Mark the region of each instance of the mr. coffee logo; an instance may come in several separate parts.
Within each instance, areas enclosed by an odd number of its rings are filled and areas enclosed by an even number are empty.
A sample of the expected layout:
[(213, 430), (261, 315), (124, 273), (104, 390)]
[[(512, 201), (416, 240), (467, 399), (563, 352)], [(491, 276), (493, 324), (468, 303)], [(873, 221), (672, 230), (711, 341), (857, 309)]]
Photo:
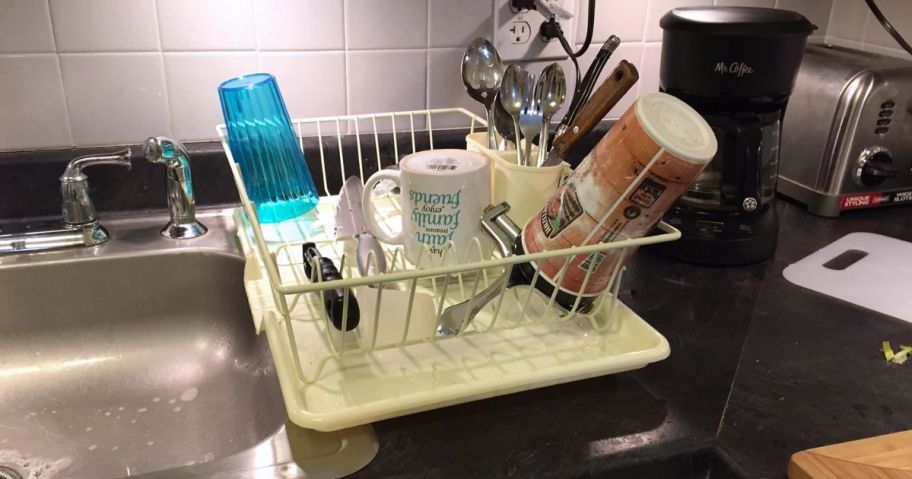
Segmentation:
[(754, 73), (754, 69), (746, 63), (734, 61), (730, 63), (720, 62), (716, 63), (714, 72), (724, 75), (732, 75), (739, 78)]

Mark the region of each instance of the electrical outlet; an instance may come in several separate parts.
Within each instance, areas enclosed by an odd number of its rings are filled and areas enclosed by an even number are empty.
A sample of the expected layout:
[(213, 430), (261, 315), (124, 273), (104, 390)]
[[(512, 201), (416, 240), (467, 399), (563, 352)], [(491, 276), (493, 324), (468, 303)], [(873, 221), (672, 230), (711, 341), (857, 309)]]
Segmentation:
[[(510, 0), (495, 0), (495, 10), (494, 14), (495, 28), (494, 43), (503, 61), (527, 61), (566, 58), (566, 53), (556, 38), (546, 42), (541, 39), (539, 32), (542, 23), (547, 19), (537, 10), (525, 10), (515, 13), (511, 10)], [(571, 47), (575, 49), (575, 17), (564, 20), (559, 20), (563, 32)], [(575, 14), (576, 10), (576, 0), (542, 0), (546, 3), (558, 6)]]

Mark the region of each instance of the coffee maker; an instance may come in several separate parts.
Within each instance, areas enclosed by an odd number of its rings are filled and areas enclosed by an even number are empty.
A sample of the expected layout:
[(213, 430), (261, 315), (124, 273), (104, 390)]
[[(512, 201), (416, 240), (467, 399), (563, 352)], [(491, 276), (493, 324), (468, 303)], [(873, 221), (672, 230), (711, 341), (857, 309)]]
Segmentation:
[(781, 123), (803, 54), (807, 37), (816, 27), (800, 14), (791, 11), (745, 7), (694, 7), (673, 9), (661, 18), (660, 25), (664, 29), (660, 73), (660, 89), (683, 100), (704, 116), (716, 135), (719, 147), (716, 156), (696, 181), (666, 214), (663, 220), (683, 231), (681, 240), (656, 246), (661, 252), (675, 258), (696, 263), (720, 265), (747, 264), (771, 258), (775, 249), (778, 232), (778, 218), (774, 202), (778, 169)]

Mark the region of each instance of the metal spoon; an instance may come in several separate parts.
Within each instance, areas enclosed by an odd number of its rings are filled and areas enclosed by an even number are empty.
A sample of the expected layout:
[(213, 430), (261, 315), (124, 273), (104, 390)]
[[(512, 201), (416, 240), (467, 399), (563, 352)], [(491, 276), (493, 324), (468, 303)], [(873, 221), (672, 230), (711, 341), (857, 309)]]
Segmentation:
[(505, 111), (511, 116), (513, 123), (514, 134), (517, 141), (517, 152), (519, 163), (523, 164), (522, 148), (520, 148), (518, 140), (521, 138), (519, 119), (523, 104), (526, 87), (526, 76), (522, 68), (517, 65), (509, 65), (505, 71), (500, 90), (499, 99)]
[(566, 97), (566, 81), (564, 73), (559, 64), (553, 63), (545, 68), (536, 87), (536, 100), (542, 113), (541, 131), (539, 142), (539, 153), (536, 165), (541, 167), (547, 156), (550, 122), (551, 118), (561, 107)]
[(501, 136), (503, 140), (498, 147), (499, 150), (507, 150), (512, 148), (508, 145), (511, 143), (514, 145), (519, 143), (519, 141), (515, 136), (513, 129), (512, 117), (507, 113), (499, 99), (499, 92), (493, 108), (494, 114), (494, 124), (497, 131)]
[(500, 89), (504, 71), (503, 63), (497, 51), (491, 42), (483, 38), (475, 38), (465, 50), (461, 66), (462, 79), (467, 92), (471, 97), (485, 106), (488, 126), (488, 148), (496, 149), (496, 139), (495, 128), (493, 124), (494, 115), (492, 109), (497, 91)]
[(533, 165), (532, 152), (532, 145), (533, 139), (540, 133), (542, 118), (542, 112), (536, 99), (536, 84), (534, 75), (529, 72), (525, 72), (526, 77), (523, 103), (519, 117), (519, 121), (522, 137), (526, 140), (524, 145), (525, 149), (521, 164), (523, 166), (529, 166)]

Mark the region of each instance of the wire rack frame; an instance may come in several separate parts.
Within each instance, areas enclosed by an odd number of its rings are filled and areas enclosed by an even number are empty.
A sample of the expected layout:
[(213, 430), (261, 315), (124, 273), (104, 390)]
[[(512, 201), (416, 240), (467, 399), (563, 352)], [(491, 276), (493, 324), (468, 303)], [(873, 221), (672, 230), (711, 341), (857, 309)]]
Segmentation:
[[(298, 379), (305, 384), (311, 384), (319, 379), (327, 363), (344, 355), (404, 347), (415, 342), (408, 339), (415, 296), (421, 282), (435, 297), (436, 320), (439, 321), (447, 306), (467, 300), (471, 311), (477, 293), (497, 282), (492, 277), (508, 278), (516, 264), (528, 262), (536, 266), (532, 284), (539, 280), (540, 262), (561, 257), (565, 260), (554, 282), (560, 285), (572, 259), (578, 255), (603, 254), (614, 249), (618, 258), (626, 257), (628, 249), (678, 239), (681, 232), (663, 222), (658, 225), (662, 233), (639, 238), (515, 256), (483, 258), (477, 237), (471, 250), (479, 251), (475, 259), (452, 266), (442, 266), (423, 269), (410, 268), (400, 247), (387, 248), (389, 271), (376, 276), (360, 277), (353, 270), (341, 243), (316, 231), (308, 221), (294, 222), (296, 239), (280, 238), (276, 241), (267, 241), (253, 205), (246, 193), (240, 170), (231, 153), (224, 124), (219, 126), (218, 131), (229, 161), (245, 214), (243, 220), (250, 227), (244, 228), (266, 274), (277, 311), (283, 319)], [(373, 138), (376, 169), (382, 168), (380, 142), (384, 135), (391, 136), (395, 163), (399, 162), (400, 150), (415, 153), (419, 135), (426, 134), (429, 148), (434, 148), (434, 119), (445, 115), (461, 117), (472, 134), (477, 126), (486, 127), (486, 121), (464, 109), (454, 108), (293, 120), (300, 146), (304, 148), (305, 131), (314, 132), (318, 142), (324, 191), (329, 191), (327, 155), (324, 146), (327, 124), (338, 146), (339, 171), (344, 179), (347, 175), (343, 147), (343, 135), (354, 134), (359, 177), (365, 181), (365, 148), (361, 140), (364, 133), (359, 126), (363, 120), (371, 124), (367, 136)], [(320, 296), (329, 288), (343, 288), (346, 292), (360, 286), (374, 286), (378, 292), (377, 306), (368, 319), (372, 324), (373, 338), (366, 344), (351, 346), (342, 336), (331, 334), (330, 319), (325, 312), (300, 317), (301, 304), (315, 293)], [(379, 313), (384, 285), (405, 284), (409, 295), (400, 341), (378, 347), (377, 339), (380, 323)], [(301, 359), (293, 325), (295, 321), (319, 321), (328, 345), (327, 351), (308, 372)], [(308, 277), (303, 271), (303, 261), (297, 253), (306, 240), (315, 242), (323, 253), (337, 261), (345, 279), (322, 282), (318, 267), (313, 268), (316, 277)], [(555, 307), (557, 287), (547, 299), (546, 314), (533, 318), (527, 311), (534, 289), (529, 287), (520, 305), (520, 319), (509, 327), (514, 327), (577, 315), (581, 296), (568, 311)], [(608, 319), (613, 317), (618, 302), (617, 294), (623, 270), (622, 261), (617, 260), (612, 271), (608, 289), (594, 302), (594, 312), (606, 307)], [(501, 280), (492, 318), (484, 328), (466, 331), (471, 319), (467, 313), (462, 323), (464, 334), (485, 334), (497, 328), (508, 282)], [(595, 331), (604, 331), (612, 326), (610, 321), (598, 322), (594, 316), (586, 316)], [(347, 318), (349, 294), (344, 295), (342, 318)], [(378, 128), (378, 120), (387, 121), (390, 127), (387, 132)], [(408, 145), (399, 145), (399, 133), (407, 135)], [(588, 270), (583, 281), (583, 290), (589, 282), (592, 270)], [(416, 120), (423, 121), (425, 130), (416, 130)], [(449, 242), (445, 251), (456, 251), (455, 245)], [(399, 131), (399, 119), (409, 126)], [(367, 260), (376, 264), (376, 258), (370, 255)], [(449, 338), (426, 338), (432, 342)]]

